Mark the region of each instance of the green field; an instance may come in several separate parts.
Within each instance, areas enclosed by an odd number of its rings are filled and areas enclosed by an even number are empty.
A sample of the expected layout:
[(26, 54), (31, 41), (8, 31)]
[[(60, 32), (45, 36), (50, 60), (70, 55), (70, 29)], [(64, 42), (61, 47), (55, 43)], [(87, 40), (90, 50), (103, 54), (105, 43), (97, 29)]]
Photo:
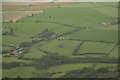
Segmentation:
[(47, 55), (45, 53), (40, 51), (37, 47), (38, 46), (33, 46), (31, 47), (29, 52), (24, 54), (23, 58), (39, 58), (43, 56), (43, 55)]
[(9, 47), (3, 46), (2, 49), (3, 50), (9, 50), (13, 48)]
[(21, 34), (34, 35), (41, 32), (47, 28), (48, 29), (53, 29), (59, 26), (60, 25), (48, 23), (33, 23), (35, 22), (29, 23), (22, 23), (18, 22), (20, 23), (16, 22), (18, 23), (4, 23), (3, 25), (3, 29), (6, 25), (6, 27), (10, 27), (14, 29), (15, 29), (15, 33), (17, 34)]
[(7, 77), (6, 76), (10, 78), (17, 78), (19, 76), (23, 78), (29, 78), (33, 77), (33, 73), (31, 72), (35, 71), (34, 67), (15, 67), (17, 68), (7, 69), (3, 69), (3, 77)]
[(80, 69), (86, 67), (92, 67), (92, 63), (78, 63), (76, 64), (67, 64), (53, 67), (49, 69), (49, 72), (66, 72), (72, 70)]
[(117, 42), (118, 40), (118, 32), (116, 31), (111, 31), (103, 30), (89, 29), (85, 29), (87, 30), (82, 30), (78, 32), (72, 34), (67, 38), (72, 39), (86, 40), (100, 41), (114, 42)]
[[(91, 42), (85, 42), (81, 48), (79, 50), (77, 54), (92, 53), (96, 53), (95, 54), (96, 56), (97, 54), (96, 54), (97, 52), (98, 54), (99, 57), (99, 53), (108, 53), (115, 45), (116, 44), (109, 44), (111, 43), (107, 44), (109, 43), (105, 43)], [(88, 54), (88, 55), (89, 55), (90, 54)]]
[(119, 56), (119, 50), (118, 52), (119, 48), (120, 45), (118, 46), (108, 55), (113, 58), (118, 58)]
[(94, 68), (97, 69), (104, 67), (109, 67), (109, 69), (117, 69), (118, 67), (117, 66), (119, 65), (115, 64), (111, 64), (99, 63), (100, 64), (96, 64), (98, 65)]
[(98, 8), (93, 8), (96, 10), (102, 13), (110, 16), (117, 17), (118, 15), (118, 9), (114, 7), (110, 8), (112, 7), (100, 7)]
[(92, 67), (92, 64), (90, 63), (80, 63), (76, 64), (67, 64), (53, 67), (48, 70), (50, 73), (59, 72), (63, 72), (61, 73), (55, 74), (50, 77), (54, 78), (58, 78), (64, 75), (66, 72), (78, 69), (81, 69), (85, 67)]
[[(34, 21), (38, 20), (42, 22), (58, 22), (62, 24), (67, 24), (80, 27), (85, 26), (93, 25), (102, 23), (103, 22), (107, 22), (105, 21), (110, 22), (111, 22), (117, 19), (115, 17), (107, 16), (98, 12), (97, 11), (93, 9), (83, 8), (75, 7), (77, 8), (70, 8), (64, 7), (66, 8), (58, 8), (60, 9), (55, 8), (47, 11), (44, 13), (38, 14), (32, 17), (31, 20), (27, 19), (28, 18), (24, 19), (23, 20), (23, 21), (28, 22), (36, 22)], [(87, 13), (90, 12), (89, 14)], [(51, 19), (50, 17), (51, 15)], [(87, 19), (87, 23), (86, 21)], [(56, 13), (53, 13), (54, 12)], [(76, 13), (78, 14), (75, 14)]]
[(16, 57), (6, 57), (8, 58), (2, 57), (2, 62), (8, 62), (6, 63), (15, 62), (21, 62), (30, 63), (34, 61), (31, 60), (21, 60)]
[(3, 45), (17, 45), (23, 42), (28, 41), (32, 41), (32, 39), (30, 38), (23, 37), (11, 36), (4, 36), (2, 37), (3, 39)]
[(75, 29), (75, 28), (68, 27), (66, 26), (61, 26), (63, 27), (59, 27), (53, 30), (52, 31), (59, 34), (63, 34), (63, 33), (71, 31)]
[(108, 25), (110, 26), (106, 26), (96, 27), (96, 29), (106, 30), (111, 31), (115, 31), (119, 30), (118, 25)]
[[(98, 3), (93, 2), (89, 3), (85, 3), (32, 3), (15, 3), (17, 4), (9, 3), (4, 3), (3, 8), (3, 33), (8, 32), (12, 29), (14, 32), (15, 36), (13, 35), (5, 34), (2, 36), (3, 44), (2, 42), (3, 47), (3, 51), (9, 50), (13, 49), (18, 51), (19, 54), (20, 50), (24, 50), (20, 52), (28, 51), (19, 56), (11, 55), (9, 53), (10, 57), (3, 57), (2, 59), (4, 63), (21, 62), (29, 65), (25, 66), (27, 65), (21, 65), (18, 67), (13, 67), (10, 69), (3, 69), (3, 77), (15, 78), (16, 77), (21, 76), (19, 77), (24, 78), (39, 77), (44, 77), (48, 76), (51, 78), (57, 78), (61, 77), (65, 75), (69, 72), (75, 70), (81, 69), (85, 67), (90, 68), (88, 67), (92, 67), (95, 69), (99, 69), (105, 67), (109, 67), (110, 71), (114, 71), (116, 70), (117, 62), (115, 62), (118, 58), (118, 45), (119, 47), (118, 40), (118, 22), (117, 24), (118, 18), (118, 7), (117, 9), (118, 4), (113, 2), (109, 3), (100, 2)], [(31, 16), (27, 16), (27, 15), (31, 14), (35, 11), (40, 11), (43, 10), (43, 12)], [(37, 70), (36, 65), (43, 66), (40, 70)], [(55, 55), (56, 61), (53, 57), (49, 57), (50, 53), (51, 54)], [(54, 66), (49, 64), (48, 61), (52, 61), (49, 63), (54, 63), (55, 65)], [(25, 17), (15, 22), (14, 19), (15, 20), (22, 17)], [(33, 61), (38, 60), (39, 64), (37, 64)], [(5, 22), (5, 20), (12, 20), (11, 22)], [(61, 56), (65, 58), (64, 61), (58, 59), (62, 59)], [(8, 47), (11, 46), (19, 46), (19, 48), (13, 47)], [(22, 47), (20, 44), (24, 42), (31, 42), (22, 44)], [(57, 57), (55, 53), (57, 53), (60, 57)], [(111, 23), (105, 25), (102, 23)], [(64, 40), (59, 38), (64, 37)], [(49, 60), (53, 58), (54, 61)], [(1, 56), (3, 56), (8, 53), (6, 53), (5, 54)], [(47, 66), (49, 68), (44, 68)], [(58, 63), (57, 65), (57, 61), (59, 61)], [(13, 53), (13, 51), (10, 52)], [(68, 61), (65, 60), (68, 59)], [(34, 5), (29, 5), (32, 4)], [(110, 62), (108, 61), (111, 60)], [(44, 64), (42, 63), (45, 62)]]
[(80, 43), (79, 41), (75, 41), (63, 40), (57, 40), (53, 41), (49, 43), (48, 43), (42, 47), (39, 47), (42, 49), (46, 51), (54, 53), (58, 53), (59, 55), (70, 56), (71, 56), (73, 51)]

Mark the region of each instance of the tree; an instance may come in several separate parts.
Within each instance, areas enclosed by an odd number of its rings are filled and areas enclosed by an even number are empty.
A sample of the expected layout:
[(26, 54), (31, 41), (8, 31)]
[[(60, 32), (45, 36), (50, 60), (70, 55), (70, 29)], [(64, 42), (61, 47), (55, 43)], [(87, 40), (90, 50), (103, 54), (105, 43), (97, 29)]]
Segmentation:
[(20, 47), (30, 47), (32, 44), (32, 42), (24, 42), (20, 44)]
[(59, 56), (58, 54), (54, 53), (50, 54), (49, 54), (45, 56), (44, 56), (41, 58), (35, 60), (34, 62), (36, 69), (40, 70), (41, 69), (46, 69), (53, 66), (64, 64), (72, 62), (73, 61), (69, 58), (64, 56)]
[(12, 28), (10, 28), (9, 36), (10, 35), (15, 35), (14, 29)]

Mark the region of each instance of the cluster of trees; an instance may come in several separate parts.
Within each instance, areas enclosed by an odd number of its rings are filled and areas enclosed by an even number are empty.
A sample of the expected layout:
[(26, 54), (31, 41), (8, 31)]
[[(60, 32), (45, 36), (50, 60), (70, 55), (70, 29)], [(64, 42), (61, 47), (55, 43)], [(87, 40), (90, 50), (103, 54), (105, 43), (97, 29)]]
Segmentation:
[(14, 48), (12, 48), (8, 50), (3, 50), (2, 53), (4, 56), (5, 57), (10, 57), (10, 55), (14, 55), (13, 52)]
[(49, 54), (45, 56), (44, 56), (41, 58), (35, 60), (34, 62), (35, 68), (39, 70), (42, 69), (46, 69), (50, 67), (64, 64), (70, 63), (74, 63), (73, 60), (73, 59), (63, 56), (59, 56), (58, 54)]
[(83, 42), (79, 44), (76, 48), (76, 50), (75, 48), (72, 54), (73, 55), (77, 55), (77, 53), (82, 45), (83, 45), (84, 41)]
[(9, 62), (11, 63), (6, 62), (2, 62), (2, 69), (10, 69), (14, 67), (20, 67), (29, 66), (33, 66), (35, 65), (31, 62), (32, 63), (20, 62)]
[(2, 69), (11, 69), (13, 67), (20, 67), (21, 65), (25, 65), (25, 63), (18, 62), (14, 62), (8, 63), (3, 62), (2, 65)]
[(51, 40), (58, 37), (59, 36), (55, 33), (47, 29), (44, 30), (44, 31), (36, 35), (35, 37), (41, 38), (43, 40)]
[(91, 67), (87, 68), (86, 68), (75, 70), (68, 72), (63, 76), (61, 77), (64, 78), (114, 78), (118, 77), (117, 69), (116, 71), (109, 71), (108, 67), (104, 67), (97, 69), (97, 70)]
[(32, 42), (33, 44), (38, 43), (41, 41), (45, 41), (43, 40), (35, 39), (37, 40), (32, 40)]
[(15, 36), (15, 31), (11, 26), (9, 29), (2, 33), (2, 35), (6, 35)]
[(28, 48), (32, 46), (32, 42), (22, 42), (19, 46), (24, 48)]
[(87, 62), (92, 63), (118, 63), (118, 59), (112, 58), (104, 58), (106, 57), (100, 58), (96, 58), (90, 57), (87, 57), (83, 58), (77, 58), (73, 59), (75, 60), (82, 63), (82, 62), (85, 63), (89, 63)]
[[(24, 54), (28, 53), (30, 48), (33, 44), (32, 42), (22, 42), (22, 43), (18, 45), (20, 46), (18, 47), (23, 48), (21, 56), (20, 55), (18, 59), (23, 59), (25, 58), (23, 58)], [(32, 60), (30, 59), (25, 59), (27, 60)]]
[(51, 53), (53, 54), (46, 54), (48, 55), (41, 57), (43, 58), (36, 59), (34, 62), (34, 67), (35, 65), (36, 69), (40, 70), (41, 69), (46, 69), (50, 67), (64, 64), (80, 63), (116, 63), (119, 61), (116, 59), (111, 59), (107, 58), (109, 59), (101, 58), (78, 58), (80, 59), (65, 57), (67, 56), (61, 56), (56, 53)]

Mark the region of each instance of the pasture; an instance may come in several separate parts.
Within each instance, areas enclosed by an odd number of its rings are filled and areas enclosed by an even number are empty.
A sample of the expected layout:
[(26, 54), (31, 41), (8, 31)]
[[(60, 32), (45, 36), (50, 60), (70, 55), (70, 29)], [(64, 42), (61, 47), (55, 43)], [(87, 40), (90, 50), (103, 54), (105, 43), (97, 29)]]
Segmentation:
[(117, 31), (117, 33), (120, 29), (119, 30), (118, 25), (108, 25), (104, 26), (94, 28), (97, 29), (112, 31)]
[(95, 69), (98, 69), (104, 67), (110, 67), (107, 69), (112, 70), (117, 69), (118, 68), (118, 64), (110, 64), (106, 63), (108, 64), (104, 63), (100, 63), (96, 65)]
[(92, 67), (92, 63), (78, 63), (76, 64), (67, 64), (53, 67), (49, 69), (49, 72), (66, 72), (72, 70), (81, 69), (85, 67)]
[[(109, 53), (109, 52), (113, 47), (114, 49), (115, 44), (106, 43), (102, 43), (98, 42), (100, 43), (96, 42), (85, 42), (81, 48), (79, 50), (77, 54), (83, 54), (84, 55), (86, 53), (95, 53), (93, 54), (97, 55), (97, 52), (99, 56), (99, 53)], [(86, 54), (88, 55), (90, 54)], [(103, 55), (104, 55), (105, 54), (103, 54)]]
[(62, 40), (56, 40), (52, 41), (48, 43), (43, 46), (39, 47), (41, 49), (47, 51), (51, 53), (58, 53), (59, 55), (68, 56), (72, 56), (72, 53), (75, 48), (80, 44), (80, 41), (76, 41)]
[(120, 45), (118, 45), (109, 55), (109, 57), (115, 58), (119, 58), (119, 54), (120, 54), (118, 50), (119, 50), (120, 46), (119, 48)]
[(85, 29), (87, 30), (82, 30), (77, 32), (70, 35), (69, 36), (68, 38), (71, 39), (76, 39), (83, 40), (87, 40), (90, 41), (88, 40), (93, 41), (99, 41), (112, 42), (118, 42), (118, 32), (116, 31), (100, 30), (94, 29)]
[[(111, 23), (117, 21), (118, 14), (117, 7), (117, 3), (64, 3), (26, 3), (22, 2), (24, 3), (3, 3), (3, 22), (4, 20), (3, 27), (3, 33), (10, 30), (11, 27), (14, 31), (16, 36), (10, 35), (4, 35), (2, 36), (3, 40), (3, 50), (10, 50), (11, 48), (6, 46), (14, 45), (15, 46), (20, 44), (23, 42), (32, 42), (32, 40), (36, 40), (36, 42), (31, 44), (33, 45), (27, 47), (29, 51), (25, 53), (24, 54), (20, 60), (19, 57), (12, 56), (8, 57), (3, 57), (3, 62), (8, 62), (6, 63), (15, 62), (33, 63), (35, 61), (33, 60), (24, 60), (23, 58), (28, 59), (32, 59), (43, 58), (43, 54), (45, 56), (49, 54), (56, 53), (57, 53), (61, 56), (65, 56), (70, 58), (70, 59), (74, 58), (75, 59), (85, 59), (87, 62), (87, 59), (91, 58), (96, 59), (96, 58), (100, 59), (105, 58), (105, 60), (110, 59), (117, 59), (118, 57), (118, 25), (116, 22), (113, 26), (113, 24), (105, 25), (101, 24), (106, 22)], [(81, 69), (85, 67), (93, 67), (97, 69), (104, 67), (113, 67), (109, 69), (115, 70), (117, 65), (117, 63), (113, 64), (109, 63), (100, 63), (92, 63), (88, 61), (88, 63), (79, 63), (63, 64), (55, 66), (50, 67), (47, 69), (36, 70), (35, 65), (26, 67), (24, 66), (15, 67), (10, 69), (3, 69), (3, 77), (5, 77), (14, 78), (19, 76), (22, 78), (28, 78), (35, 77), (40, 74), (36, 73), (42, 72), (43, 75), (39, 75), (44, 78), (44, 73), (51, 74), (53, 74), (48, 77), (54, 78), (58, 78), (64, 75), (68, 72), (74, 70)], [(42, 39), (38, 37), (33, 37), (37, 35), (41, 37), (41, 33), (44, 33), (45, 31), (50, 33), (45, 35), (46, 36), (53, 32), (54, 34), (55, 35), (51, 35), (57, 37), (54, 39), (48, 40), (44, 40), (44, 36)], [(63, 39), (59, 39), (61, 36), (65, 38)], [(40, 13), (43, 9), (44, 12)], [(56, 36), (55, 34), (57, 34), (60, 36)], [(95, 67), (94, 64), (98, 64)], [(14, 21), (19, 20), (16, 22)], [(115, 48), (116, 43), (117, 45)], [(30, 15), (33, 14), (35, 15)], [(23, 17), (25, 18), (20, 18)], [(19, 18), (20, 20), (17, 19)]]
[(51, 30), (54, 32), (58, 34), (62, 34), (73, 30), (76, 29), (71, 27), (66, 26), (62, 26), (60, 27), (59, 27), (55, 29)]
[(30, 52), (29, 50), (28, 52), (24, 54), (23, 58), (39, 58), (43, 56), (43, 55), (47, 55), (45, 53), (40, 51), (37, 47), (38, 46), (33, 46), (30, 48)]
[[(3, 28), (5, 28), (6, 31), (9, 27), (15, 29), (15, 34), (26, 34), (26, 35), (36, 35), (37, 33), (40, 33), (46, 29), (49, 29), (50, 30), (50, 29), (53, 29), (60, 26), (57, 24), (46, 23), (46, 24), (45, 23), (34, 23), (33, 21), (32, 23), (18, 23), (17, 21), (16, 23), (5, 23), (3, 24)], [(4, 31), (4, 29), (3, 30)], [(6, 27), (6, 28), (5, 28)]]
[(13, 48), (5, 46), (4, 46), (3, 45), (2, 50), (9, 50)]
[[(48, 10), (44, 13), (38, 14), (31, 18), (40, 18), (38, 19), (42, 22), (57, 22), (61, 24), (68, 24), (70, 25), (79, 27), (86, 26), (99, 24), (103, 22), (111, 22), (117, 19), (115, 17), (107, 16), (96, 11), (97, 10), (86, 8), (80, 8), (78, 7), (74, 8), (70, 8), (64, 7), (66, 8), (55, 8)], [(90, 12), (89, 14), (87, 13)], [(87, 23), (86, 21), (87, 19)], [(53, 13), (54, 12), (56, 13)], [(64, 16), (65, 15), (67, 16)]]
[(20, 66), (22, 67), (18, 67), (10, 69), (3, 69), (3, 77), (7, 77), (6, 76), (10, 78), (17, 78), (19, 76), (23, 78), (32, 78), (33, 77), (33, 73), (31, 73), (35, 71), (34, 67), (24, 67)]
[(21, 60), (16, 57), (9, 57), (5, 58), (7, 57), (2, 57), (2, 62), (10, 63), (13, 62), (19, 62), (30, 63), (34, 61), (31, 60)]
[(117, 17), (118, 15), (118, 8), (115, 8), (115, 6), (113, 7), (103, 7), (93, 8), (96, 10), (102, 13), (103, 14), (109, 15), (110, 16)]
[(3, 39), (3, 43), (1, 44), (6, 45), (19, 45), (21, 43), (27, 41), (25, 42), (29, 41), (28, 42), (33, 40), (30, 38), (23, 37), (11, 36), (4, 36), (2, 37)]
[[(51, 73), (57, 73), (51, 76), (51, 78), (58, 78), (64, 75), (66, 74), (64, 73), (74, 70), (81, 69), (85, 67), (92, 67), (92, 63), (77, 63), (75, 64), (66, 64), (58, 66), (53, 67), (48, 69), (48, 72)], [(59, 73), (56, 72), (62, 72), (60, 73)]]

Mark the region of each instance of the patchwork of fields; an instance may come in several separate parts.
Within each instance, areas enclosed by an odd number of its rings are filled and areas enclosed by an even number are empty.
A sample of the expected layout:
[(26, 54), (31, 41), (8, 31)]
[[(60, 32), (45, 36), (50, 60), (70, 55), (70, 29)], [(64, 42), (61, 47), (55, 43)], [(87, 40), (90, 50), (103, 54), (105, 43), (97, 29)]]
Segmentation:
[[(3, 63), (13, 63), (11, 62), (24, 63), (19, 66), (8, 69), (3, 69), (3, 77), (7, 77), (14, 78), (18, 77), (18, 76), (23, 78), (40, 77), (45, 77), (58, 78), (63, 76), (67, 73), (74, 70), (90, 67), (94, 67), (92, 68), (97, 69), (104, 67), (112, 67), (113, 71), (117, 69), (117, 62), (113, 62), (118, 59), (118, 50), (119, 46), (118, 33), (118, 21), (117, 23), (118, 12), (117, 3), (42, 3), (29, 3), (17, 5), (13, 5), (12, 3), (4, 3), (3, 6), (3, 11), (7, 12), (8, 11), (12, 12), (13, 17), (9, 18), (10, 15), (6, 16), (9, 13), (3, 13), (6, 17), (6, 19), (3, 15), (3, 20), (13, 20), (18, 17), (22, 17), (27, 14), (28, 15), (28, 13), (24, 13), (24, 11), (32, 11), (30, 12), (32, 13), (38, 11), (38, 12), (43, 10), (45, 12), (35, 14), (31, 16), (29, 16), (22, 18), (16, 22), (4, 22), (3, 25), (3, 44), (2, 42), (3, 48)], [(67, 57), (74, 60), (75, 59), (74, 63), (67, 63), (50, 67), (47, 69), (36, 70), (34, 65), (34, 61), (39, 58), (41, 59), (42, 58), (50, 54), (59, 54), (59, 56)], [(20, 12), (18, 11), (23, 11), (23, 12), (18, 13)], [(17, 14), (18, 15), (13, 15), (13, 14)], [(43, 72), (43, 74), (39, 73)]]

